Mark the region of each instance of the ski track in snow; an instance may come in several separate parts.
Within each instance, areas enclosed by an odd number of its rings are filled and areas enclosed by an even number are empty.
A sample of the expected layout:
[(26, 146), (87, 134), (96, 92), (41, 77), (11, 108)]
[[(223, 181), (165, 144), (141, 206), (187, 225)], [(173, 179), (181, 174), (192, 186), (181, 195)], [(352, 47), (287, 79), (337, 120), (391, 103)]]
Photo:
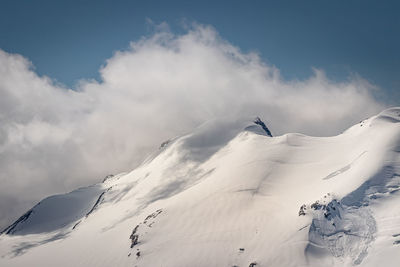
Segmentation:
[(365, 151), (362, 153), (355, 159), (349, 164), (334, 172), (333, 172), (325, 177), (324, 176), (323, 180), (327, 180), (339, 175), (349, 170), (354, 163), (363, 155), (368, 152), (366, 151)]

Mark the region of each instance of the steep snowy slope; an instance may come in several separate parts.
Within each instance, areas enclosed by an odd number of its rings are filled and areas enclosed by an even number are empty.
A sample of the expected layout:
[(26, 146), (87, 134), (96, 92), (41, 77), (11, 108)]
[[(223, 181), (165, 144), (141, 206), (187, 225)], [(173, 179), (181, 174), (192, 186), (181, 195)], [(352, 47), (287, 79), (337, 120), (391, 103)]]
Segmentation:
[(260, 120), (226, 120), (209, 122), (190, 134), (164, 143), (142, 166), (127, 174), (110, 177), (100, 184), (44, 200), (3, 232), (0, 238), (0, 266), (236, 266), (378, 266), (400, 266), (400, 108), (391, 108), (352, 127), (340, 135), (333, 137), (311, 137), (298, 134), (290, 134), (274, 137)]

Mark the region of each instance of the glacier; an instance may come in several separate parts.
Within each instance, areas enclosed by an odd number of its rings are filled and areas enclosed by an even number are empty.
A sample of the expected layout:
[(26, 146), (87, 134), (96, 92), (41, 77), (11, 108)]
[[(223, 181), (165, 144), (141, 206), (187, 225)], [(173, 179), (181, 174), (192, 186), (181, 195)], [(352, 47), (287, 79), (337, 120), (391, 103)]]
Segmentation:
[(0, 236), (0, 266), (162, 266), (166, 267), (193, 266), (375, 266), (399, 266), (400, 255), (400, 108), (390, 108), (349, 128), (340, 135), (329, 137), (312, 137), (297, 133), (274, 136), (261, 119), (242, 118), (213, 120), (202, 125), (191, 133), (166, 141), (137, 168), (130, 172), (109, 176), (101, 183), (44, 199), (2, 232)]

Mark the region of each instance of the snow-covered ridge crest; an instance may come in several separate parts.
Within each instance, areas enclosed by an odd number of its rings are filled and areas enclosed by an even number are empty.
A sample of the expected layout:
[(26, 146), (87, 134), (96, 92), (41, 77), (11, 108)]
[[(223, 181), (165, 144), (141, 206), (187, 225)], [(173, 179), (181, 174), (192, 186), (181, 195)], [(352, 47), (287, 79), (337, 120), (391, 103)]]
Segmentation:
[[(398, 251), (400, 244), (400, 184), (400, 108), (391, 108), (355, 125), (340, 135), (332, 137), (311, 137), (299, 134), (288, 134), (272, 137), (266, 123), (253, 119), (216, 120), (206, 123), (191, 133), (164, 143), (157, 153), (132, 172), (111, 177), (95, 186), (44, 200), (19, 222), (0, 236), (0, 265), (11, 266), (35, 265), (40, 266), (341, 266), (375, 266), (379, 263), (385, 266), (396, 266), (400, 259)], [(71, 200), (84, 203), (67, 212)]]
[[(104, 183), (110, 184), (112, 181), (116, 181), (121, 175), (109, 175), (104, 178), (102, 183), (87, 187), (78, 189), (67, 194), (63, 194), (49, 197), (40, 202), (24, 214), (12, 224), (3, 230), (1, 233), (19, 235), (49, 232), (59, 229), (71, 224), (75, 225), (76, 221), (88, 215), (99, 202), (106, 189)], [(232, 139), (236, 135), (242, 131), (251, 132), (272, 137), (271, 133), (265, 124), (258, 116), (253, 119), (247, 118), (226, 118), (210, 121), (200, 126), (192, 133), (180, 138), (180, 149), (186, 150), (192, 152), (186, 154), (186, 159), (190, 155), (192, 160), (204, 160), (214, 153)], [(160, 148), (164, 148), (173, 141), (161, 143)]]

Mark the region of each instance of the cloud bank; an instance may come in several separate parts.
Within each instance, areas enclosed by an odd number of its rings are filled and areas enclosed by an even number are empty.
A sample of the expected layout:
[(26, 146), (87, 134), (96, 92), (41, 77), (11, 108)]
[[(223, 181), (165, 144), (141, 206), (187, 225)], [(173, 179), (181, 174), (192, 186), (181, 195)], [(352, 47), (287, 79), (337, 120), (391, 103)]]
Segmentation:
[(316, 70), (313, 76), (305, 80), (286, 81), (280, 75), (278, 69), (263, 62), (257, 54), (244, 52), (221, 38), (213, 28), (196, 25), (181, 35), (176, 35), (164, 29), (131, 44), (129, 50), (116, 52), (100, 70), (102, 81), (82, 81), (75, 91), (64, 88), (46, 77), (39, 77), (28, 60), (19, 55), (9, 54), (0, 49), (0, 170), (0, 227), (4, 227), (43, 197), (63, 192), (98, 181), (107, 174), (130, 170), (143, 160), (148, 153), (156, 149), (162, 141), (190, 131), (203, 122), (217, 117), (258, 115), (264, 119), (274, 134), (289, 132), (300, 132), (312, 135), (331, 135), (336, 134), (358, 121), (382, 110), (386, 106), (374, 99), (373, 92), (378, 89), (357, 76), (345, 82), (335, 82), (328, 79), (321, 70)]

